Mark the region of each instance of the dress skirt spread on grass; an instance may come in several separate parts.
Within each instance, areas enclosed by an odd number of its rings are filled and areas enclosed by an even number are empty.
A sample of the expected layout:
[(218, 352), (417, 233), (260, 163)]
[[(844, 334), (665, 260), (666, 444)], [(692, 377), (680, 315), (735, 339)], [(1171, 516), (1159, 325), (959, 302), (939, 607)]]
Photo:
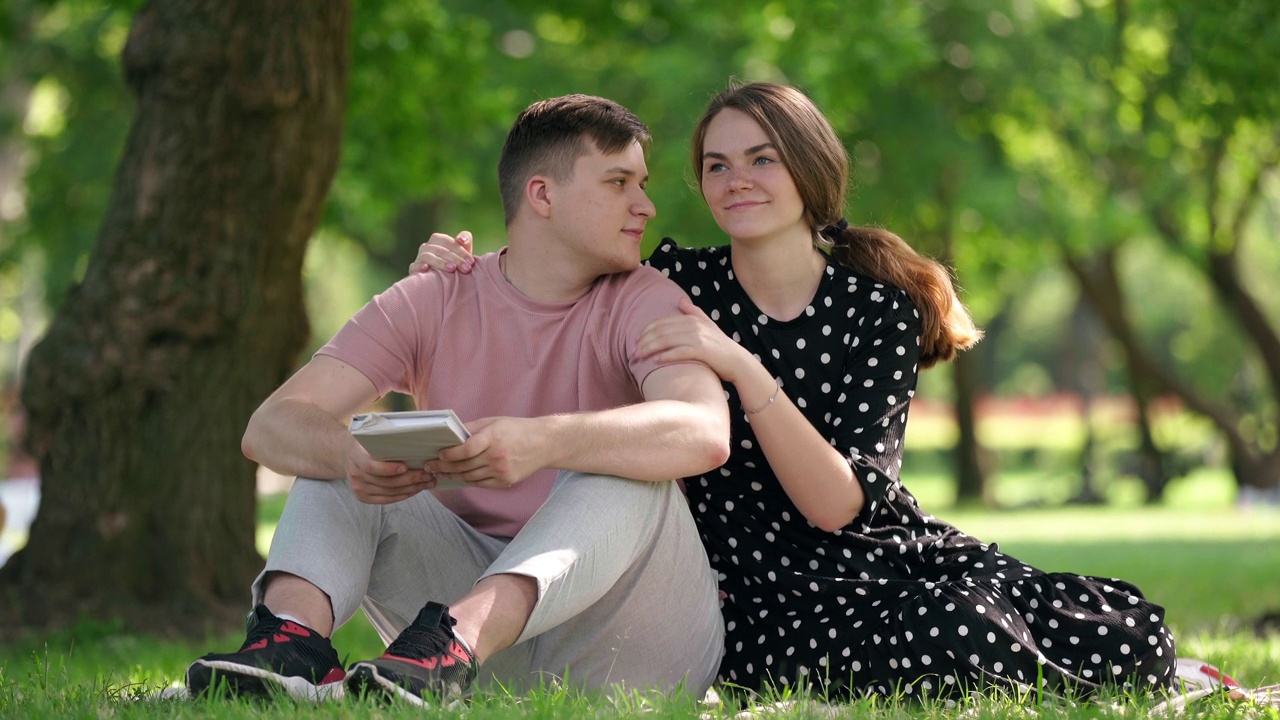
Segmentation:
[[(1087, 694), (1104, 686), (1142, 690), (1170, 687), (1177, 658), (1162, 608), (1145, 600), (1138, 589), (1124, 581), (1037, 570), (923, 512), (899, 479), (907, 412), (916, 384), (920, 320), (905, 293), (853, 273), (830, 260), (814, 300), (795, 320), (779, 321), (762, 314), (733, 277), (729, 248), (681, 249), (665, 239), (648, 262), (675, 280), (727, 335), (755, 354), (814, 427), (849, 458), (867, 499), (856, 520), (838, 532), (815, 528), (795, 508), (769, 467), (743, 412), (733, 416), (731, 459), (720, 469), (687, 481), (690, 503), (713, 568), (719, 573), (727, 635), (721, 681), (752, 690), (801, 686), (836, 699), (872, 693), (891, 696), (947, 698), (990, 686), (1065, 694)], [(732, 408), (740, 408), (732, 385), (725, 383)]]

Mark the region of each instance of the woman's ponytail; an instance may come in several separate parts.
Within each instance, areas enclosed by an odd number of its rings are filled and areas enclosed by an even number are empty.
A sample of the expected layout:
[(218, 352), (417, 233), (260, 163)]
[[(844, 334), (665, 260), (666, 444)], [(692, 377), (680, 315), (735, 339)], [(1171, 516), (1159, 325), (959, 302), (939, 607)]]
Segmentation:
[(949, 272), (943, 265), (918, 253), (896, 234), (881, 228), (849, 226), (842, 218), (839, 223), (822, 229), (821, 234), (833, 257), (839, 264), (876, 281), (902, 289), (917, 307), (922, 324), (919, 365), (921, 370), (954, 359), (957, 353), (973, 346), (983, 336), (956, 295)]

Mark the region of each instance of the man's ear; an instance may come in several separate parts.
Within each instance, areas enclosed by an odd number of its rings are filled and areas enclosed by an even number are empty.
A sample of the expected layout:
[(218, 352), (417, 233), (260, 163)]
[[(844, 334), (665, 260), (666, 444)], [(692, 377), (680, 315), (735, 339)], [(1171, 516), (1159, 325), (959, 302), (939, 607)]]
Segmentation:
[(525, 188), (526, 200), (533, 211), (541, 217), (546, 218), (550, 217), (551, 211), (551, 201), (550, 197), (552, 180), (544, 175), (534, 175), (527, 182)]

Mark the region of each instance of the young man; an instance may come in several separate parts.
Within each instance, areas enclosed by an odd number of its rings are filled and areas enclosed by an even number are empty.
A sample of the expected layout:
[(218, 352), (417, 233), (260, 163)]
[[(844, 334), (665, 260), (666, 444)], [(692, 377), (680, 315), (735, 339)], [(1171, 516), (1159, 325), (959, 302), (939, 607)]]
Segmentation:
[[(346, 692), (385, 692), (421, 705), (424, 697), (462, 693), (479, 678), (517, 689), (557, 677), (583, 688), (685, 688), (698, 694), (711, 684), (722, 652), (723, 633), (713, 577), (683, 499), (670, 479), (706, 472), (722, 463), (728, 454), (728, 415), (720, 382), (703, 364), (660, 365), (635, 358), (637, 339), (650, 319), (677, 314), (681, 291), (655, 271), (638, 269), (640, 237), (655, 209), (645, 194), (647, 129), (633, 114), (607, 99), (573, 95), (535, 103), (519, 116), (505, 143), (498, 170), (510, 245), (478, 260), (473, 279), (435, 273), (407, 277), (363, 307), (338, 334), (254, 413), (242, 442), (245, 455), (283, 474), (297, 475), (264, 570), (253, 586), (252, 626), (240, 652), (205, 655), (187, 670), (188, 687), (199, 695), (223, 678), (233, 693), (256, 694), (282, 689), (298, 697), (325, 698), (343, 691), (344, 671), (327, 637), (361, 606), (390, 647), (381, 658), (355, 663), (345, 675)], [(473, 434), (420, 471), (372, 459), (347, 431), (348, 418), (391, 390), (412, 394), (419, 407), (453, 408)], [(427, 492), (441, 479), (467, 482), (465, 488)]]

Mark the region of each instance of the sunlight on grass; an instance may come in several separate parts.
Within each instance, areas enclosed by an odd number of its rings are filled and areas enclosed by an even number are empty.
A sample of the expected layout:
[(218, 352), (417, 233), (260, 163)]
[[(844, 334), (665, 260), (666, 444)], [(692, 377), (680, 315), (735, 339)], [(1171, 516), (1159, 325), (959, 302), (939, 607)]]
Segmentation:
[(1018, 541), (1051, 541), (1064, 545), (1120, 540), (1148, 541), (1169, 540), (1243, 540), (1280, 543), (1280, 508), (1240, 510), (1228, 506), (1204, 509), (1156, 507), (1142, 508), (1068, 506), (1014, 511), (995, 511), (976, 509), (948, 509), (934, 514), (975, 536), (1008, 543)]
[[(1011, 509), (1027, 509), (1065, 504), (1080, 491), (1081, 481), (1077, 469), (1045, 470), (1034, 468), (999, 469), (988, 479), (990, 495), (1000, 507)], [(1237, 487), (1229, 473), (1219, 468), (1198, 468), (1171, 482), (1166, 489), (1163, 501), (1156, 507), (1192, 509), (1234, 509)], [(901, 479), (924, 508), (931, 511), (940, 511), (953, 505), (955, 501), (955, 482), (949, 469), (936, 462), (910, 464), (910, 456), (904, 466)], [(1143, 490), (1138, 480), (1132, 477), (1120, 476), (1097, 482), (1098, 489), (1107, 501), (1106, 507), (1145, 508)], [(1101, 506), (1082, 506), (1095, 509)]]
[[(1029, 449), (1077, 451), (1087, 435), (1079, 399), (1070, 395), (1020, 398), (982, 398), (977, 407), (979, 441), (985, 447), (995, 450)], [(905, 447), (917, 450), (949, 449), (955, 446), (958, 436), (952, 408), (946, 404), (918, 397), (913, 405), (906, 433)], [(1213, 443), (1216, 435), (1212, 422), (1170, 406), (1157, 406), (1152, 413), (1153, 433), (1161, 447), (1201, 448)], [(1090, 419), (1097, 439), (1116, 449), (1130, 449), (1135, 446), (1134, 408), (1127, 397), (1108, 397), (1095, 400), (1091, 408)]]

